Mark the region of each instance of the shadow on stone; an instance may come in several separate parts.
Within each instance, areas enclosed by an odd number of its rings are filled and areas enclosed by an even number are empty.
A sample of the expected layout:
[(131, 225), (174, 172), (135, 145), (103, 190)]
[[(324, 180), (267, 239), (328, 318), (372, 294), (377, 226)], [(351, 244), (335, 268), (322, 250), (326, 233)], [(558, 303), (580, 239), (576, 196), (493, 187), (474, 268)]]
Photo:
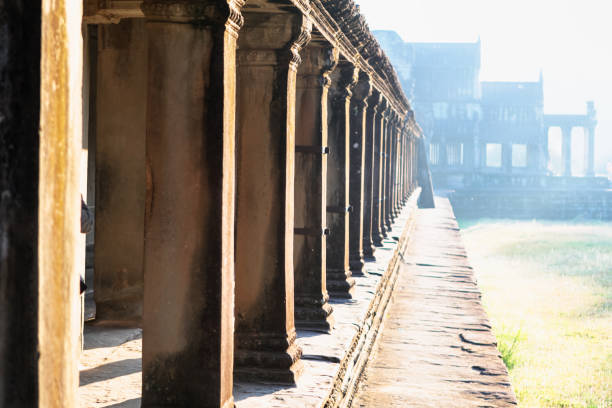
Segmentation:
[(113, 362), (95, 367), (90, 369), (84, 370), (80, 372), (80, 386), (88, 385), (96, 382), (100, 382), (115, 378), (139, 372), (142, 370), (142, 358), (133, 358)]

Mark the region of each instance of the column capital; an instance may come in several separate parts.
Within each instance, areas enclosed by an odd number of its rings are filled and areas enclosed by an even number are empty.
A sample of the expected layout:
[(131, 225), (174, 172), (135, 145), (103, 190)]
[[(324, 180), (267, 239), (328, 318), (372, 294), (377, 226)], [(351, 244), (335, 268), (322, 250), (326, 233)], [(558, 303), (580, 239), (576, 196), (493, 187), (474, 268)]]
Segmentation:
[(227, 28), (237, 34), (244, 22), (241, 10), (247, 0), (201, 0), (197, 1), (175, 0), (144, 0), (141, 6), (141, 9), (147, 19), (153, 21), (166, 21), (182, 23), (188, 22), (199, 21), (221, 24), (225, 24)]
[(338, 64), (337, 68), (332, 75), (332, 88), (334, 92), (333, 102), (336, 103), (344, 104), (352, 97), (354, 88), (359, 78), (359, 69), (352, 63), (346, 60), (341, 59)]
[(390, 113), (389, 106), (390, 106), (388, 100), (383, 96), (380, 98), (382, 99), (379, 105), (378, 110), (377, 112), (381, 119), (387, 119)]
[(382, 96), (381, 94), (377, 89), (373, 87), (370, 96), (367, 101), (370, 112), (374, 115), (376, 115), (377, 114), (379, 109), (382, 102)]
[(302, 81), (301, 87), (309, 89), (328, 88), (331, 84), (331, 74), (337, 66), (339, 59), (339, 49), (326, 42), (317, 40), (310, 43), (302, 52), (302, 62), (298, 74)]
[(295, 72), (302, 61), (300, 54), (302, 50), (311, 39), (312, 21), (301, 13), (277, 14), (245, 12), (247, 19), (247, 25), (241, 30), (240, 43), (238, 50), (238, 60), (240, 66), (264, 66), (268, 65), (275, 66), (287, 64), (289, 70)]
[(372, 83), (371, 76), (367, 72), (361, 71), (359, 74), (358, 79), (353, 89), (352, 101), (354, 101), (360, 108), (365, 109), (368, 105), (367, 101), (372, 91)]
[(300, 56), (300, 51), (310, 42), (312, 34), (312, 20), (306, 16), (300, 13), (300, 17), (301, 21), (296, 33), (295, 33), (292, 41), (289, 47), (289, 54), (290, 68), (296, 70), (299, 65), (301, 64), (302, 60)]

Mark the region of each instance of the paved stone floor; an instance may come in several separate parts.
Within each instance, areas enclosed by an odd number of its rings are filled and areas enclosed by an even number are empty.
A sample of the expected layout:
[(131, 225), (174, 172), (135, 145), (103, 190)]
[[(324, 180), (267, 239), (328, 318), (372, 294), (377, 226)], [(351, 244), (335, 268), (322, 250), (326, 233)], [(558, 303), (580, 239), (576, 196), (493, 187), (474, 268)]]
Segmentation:
[(382, 331), (353, 403), (353, 407), (508, 407), (517, 406), (507, 372), (497, 350), (489, 322), (480, 301), (481, 296), (463, 246), (458, 226), (447, 198), (436, 198), (437, 209), (420, 209), (417, 217), (416, 230), (403, 259), (392, 303), (387, 310)]
[[(366, 276), (357, 276), (354, 299), (330, 299), (336, 323), (332, 334), (320, 333), (298, 329), (298, 342), (303, 351), (304, 373), (295, 387), (265, 382), (254, 383), (235, 381), (234, 394), (237, 408), (248, 408), (319, 407), (323, 404), (331, 389), (341, 361), (353, 338), (362, 326), (364, 317), (373, 298), (378, 284), (397, 247), (397, 237), (401, 236), (412, 210), (406, 207), (396, 220), (388, 237), (376, 253), (378, 259), (374, 262), (366, 262)], [(142, 331), (137, 328), (117, 328), (87, 324), (85, 328), (84, 347), (80, 362), (80, 381), (79, 396), (81, 408), (138, 408), (141, 403), (141, 376)], [(94, 311), (91, 305), (86, 311), (91, 315)]]

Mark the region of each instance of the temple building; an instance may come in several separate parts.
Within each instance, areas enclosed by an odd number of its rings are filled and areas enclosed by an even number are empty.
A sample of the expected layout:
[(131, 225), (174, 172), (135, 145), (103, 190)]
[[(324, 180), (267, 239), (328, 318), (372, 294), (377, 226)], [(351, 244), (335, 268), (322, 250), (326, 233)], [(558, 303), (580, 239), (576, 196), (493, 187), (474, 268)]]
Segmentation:
[(544, 115), (543, 75), (535, 82), (480, 82), (481, 54), (480, 39), (473, 43), (406, 43), (393, 31), (376, 31), (376, 36), (398, 70), (399, 77), (413, 104), (415, 114), (428, 138), (428, 150), (433, 180), (436, 187), (457, 189), (478, 187), (491, 188), (512, 185), (539, 187), (558, 184), (558, 180), (551, 180), (551, 156), (549, 150), (549, 129), (556, 126), (562, 129), (562, 157), (563, 167), (560, 176), (572, 177), (572, 127), (584, 128), (584, 176), (594, 177), (594, 138), (597, 120), (594, 102), (587, 102), (586, 113), (581, 115)]

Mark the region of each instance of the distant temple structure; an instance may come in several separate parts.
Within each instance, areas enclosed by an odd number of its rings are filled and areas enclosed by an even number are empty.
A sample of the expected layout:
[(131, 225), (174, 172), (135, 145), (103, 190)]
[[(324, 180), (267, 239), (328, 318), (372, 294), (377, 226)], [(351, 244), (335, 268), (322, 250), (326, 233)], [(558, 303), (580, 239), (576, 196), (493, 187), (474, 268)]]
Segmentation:
[[(561, 184), (573, 185), (576, 181), (568, 179), (572, 174), (571, 132), (574, 127), (584, 127), (585, 141), (584, 176), (594, 177), (594, 137), (597, 120), (594, 102), (587, 102), (587, 112), (583, 115), (545, 115), (543, 111), (543, 76), (536, 82), (481, 82), (479, 78), (481, 63), (481, 39), (473, 43), (406, 43), (394, 31), (377, 31), (375, 34), (398, 71), (402, 85), (413, 105), (415, 112), (429, 143), (429, 157), (434, 185), (439, 188), (491, 187), (512, 185), (526, 187), (544, 187)], [(548, 130), (552, 127), (562, 128), (562, 177), (551, 178)], [(601, 182), (592, 178), (593, 183)]]

